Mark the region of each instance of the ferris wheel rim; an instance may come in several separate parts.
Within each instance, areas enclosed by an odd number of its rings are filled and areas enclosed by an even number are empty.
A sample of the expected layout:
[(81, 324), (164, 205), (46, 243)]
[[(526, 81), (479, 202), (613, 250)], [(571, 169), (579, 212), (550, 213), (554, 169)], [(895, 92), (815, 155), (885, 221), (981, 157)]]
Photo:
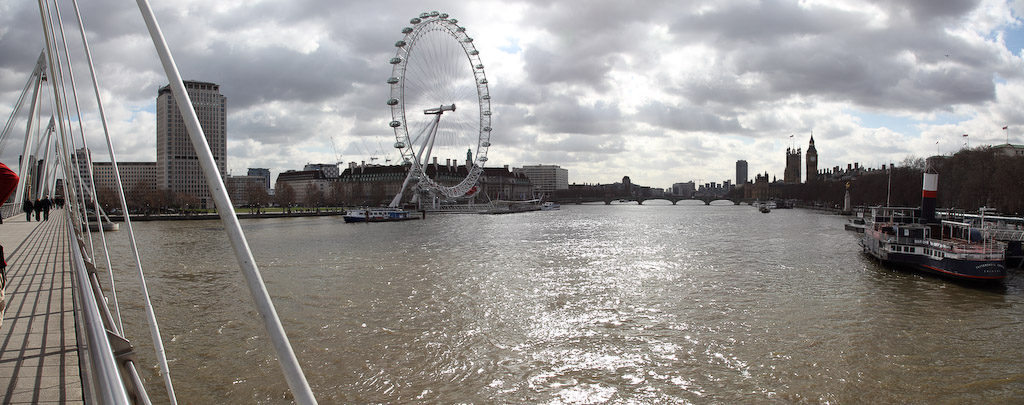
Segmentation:
[[(394, 129), (396, 141), (395, 146), (399, 150), (404, 162), (412, 165), (409, 170), (416, 170), (420, 182), (448, 197), (457, 197), (467, 194), (476, 183), (482, 173), (490, 145), (491, 122), (490, 97), (487, 76), (472, 38), (465, 33), (465, 28), (458, 25), (458, 20), (436, 11), (429, 13), (421, 13), (419, 17), (410, 20), (411, 27), (405, 27), (402, 31), (404, 35), (403, 39), (395, 43), (396, 53), (390, 62), (393, 66), (392, 75), (388, 80), (391, 90), (391, 95), (387, 102), (392, 112), (392, 120), (389, 125)], [(471, 167), (467, 167), (466, 176), (455, 186), (445, 186), (426, 175), (424, 167), (427, 162), (420, 162), (413, 149), (414, 143), (407, 118), (405, 89), (406, 79), (405, 74), (409, 67), (410, 56), (424, 34), (437, 31), (448, 36), (459, 45), (473, 74), (475, 84), (479, 123), (474, 130), (476, 139), (475, 150)]]

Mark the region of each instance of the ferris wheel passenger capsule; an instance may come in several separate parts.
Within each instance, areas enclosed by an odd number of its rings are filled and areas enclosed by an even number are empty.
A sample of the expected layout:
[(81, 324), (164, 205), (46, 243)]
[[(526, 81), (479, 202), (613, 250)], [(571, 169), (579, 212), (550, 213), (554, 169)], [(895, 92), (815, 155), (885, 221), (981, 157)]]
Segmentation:
[(451, 23), (456, 24), (458, 23), (458, 19), (453, 18), (449, 20)]
[[(492, 128), (488, 126), (487, 126), (483, 128), (484, 133), (485, 132), (491, 132), (492, 130)], [(488, 145), (484, 145), (487, 146), (489, 146), (489, 142)]]
[(430, 14), (431, 17), (437, 17), (441, 14), (437, 11), (432, 11)]
[(439, 18), (442, 19), (448, 19), (449, 15), (446, 13), (440, 13)]
[(480, 70), (484, 68), (485, 67), (481, 64), (477, 64), (476, 66), (475, 64), (475, 69)]
[(424, 12), (419, 15), (419, 18), (424, 19), (428, 18), (431, 16), (430, 13)]
[(410, 27), (406, 27), (402, 29), (401, 33), (403, 34), (407, 34), (412, 32), (414, 30)]
[(421, 19), (419, 18), (414, 18), (410, 20), (410, 24), (417, 24), (421, 22)]
[(395, 128), (400, 127), (402, 123), (396, 120), (395, 121), (391, 121), (389, 124), (390, 127)]
[(479, 55), (479, 51), (475, 49), (469, 52), (469, 54), (474, 56)]
[(403, 60), (399, 57), (394, 57), (392, 58), (391, 58), (389, 63), (394, 65), (395, 64), (400, 64), (402, 61)]
[(396, 77), (390, 77), (387, 79), (387, 83), (390, 84), (397, 84), (399, 81), (400, 80)]
[(481, 157), (479, 159), (480, 162), (485, 162), (487, 161), (487, 157), (485, 156)]
[(394, 143), (394, 147), (397, 149), (401, 149), (406, 147), (405, 146), (404, 142), (399, 142), (401, 141)]
[(389, 98), (386, 103), (388, 104), (386, 105), (393, 106), (399, 104), (399, 100), (395, 98)]
[(491, 143), (487, 141), (486, 141), (482, 143), (481, 146), (486, 147), (490, 147), (491, 145)]
[(395, 47), (402, 47), (406, 46), (407, 43), (403, 40), (400, 40), (395, 43)]

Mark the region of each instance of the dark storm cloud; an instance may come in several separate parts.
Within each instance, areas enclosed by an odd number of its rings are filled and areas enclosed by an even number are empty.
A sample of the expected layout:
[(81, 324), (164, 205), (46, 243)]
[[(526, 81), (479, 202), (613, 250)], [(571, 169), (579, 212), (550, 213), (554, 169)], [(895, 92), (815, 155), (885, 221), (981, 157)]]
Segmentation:
[(658, 102), (651, 102), (640, 108), (637, 113), (637, 120), (661, 128), (671, 129), (684, 132), (734, 133), (744, 130), (735, 117), (724, 117), (713, 114), (709, 109), (693, 107), (682, 108), (668, 105)]
[(918, 20), (930, 23), (937, 19), (953, 19), (961, 17), (964, 14), (978, 7), (981, 2), (977, 0), (903, 0), (898, 2), (886, 1), (871, 1), (880, 7), (890, 10), (891, 13), (898, 13), (903, 11), (907, 11)]
[(660, 2), (650, 2), (640, 6), (626, 2), (605, 1), (585, 3), (553, 2), (529, 11), (523, 22), (541, 28), (547, 34), (538, 46), (526, 50), (524, 57), (526, 64), (526, 72), (533, 83), (540, 84), (561, 83), (587, 85), (600, 91), (607, 90), (608, 73), (617, 66), (624, 67), (622, 53), (636, 53), (644, 48), (643, 42), (653, 16), (657, 16)]
[(535, 109), (534, 114), (542, 132), (552, 134), (564, 133), (569, 134), (601, 135), (622, 133), (627, 127), (618, 106), (599, 101), (592, 106), (581, 104), (579, 100), (566, 96), (552, 97), (544, 106)]
[(974, 8), (975, 2), (942, 2), (933, 11), (927, 7), (931, 2), (886, 3), (884, 8), (892, 10), (885, 27), (873, 27), (870, 15), (863, 12), (801, 6), (792, 2), (766, 1), (757, 3), (720, 7), (708, 12), (685, 15), (673, 23), (672, 28), (679, 38), (693, 38), (711, 42), (726, 55), (725, 60), (735, 65), (738, 75), (757, 75), (766, 86), (745, 92), (727, 84), (722, 90), (690, 84), (681, 87), (695, 92), (687, 96), (696, 101), (742, 102), (737, 96), (750, 95), (749, 101), (787, 98), (791, 95), (818, 96), (827, 100), (848, 101), (870, 107), (886, 107), (916, 111), (947, 109), (951, 105), (993, 101), (994, 87), (991, 67), (1000, 58), (992, 48), (979, 48), (950, 33), (944, 26), (930, 24), (930, 20), (960, 15)]
[(181, 64), (195, 67), (187, 74), (197, 77), (220, 77), (218, 81), (226, 91), (230, 90), (232, 107), (242, 108), (271, 101), (299, 101), (316, 103), (344, 95), (353, 90), (353, 82), (367, 82), (373, 78), (365, 73), (370, 71), (362, 61), (322, 47), (308, 55), (279, 47), (272, 47), (256, 51), (242, 50), (232, 50), (229, 44), (217, 42), (209, 48), (218, 58), (194, 55), (188, 55)]

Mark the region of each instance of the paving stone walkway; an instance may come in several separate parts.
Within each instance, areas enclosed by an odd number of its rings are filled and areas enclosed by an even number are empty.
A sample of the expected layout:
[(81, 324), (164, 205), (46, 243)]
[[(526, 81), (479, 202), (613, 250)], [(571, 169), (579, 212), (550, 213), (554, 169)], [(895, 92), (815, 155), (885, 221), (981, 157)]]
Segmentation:
[(83, 403), (83, 399), (74, 316), (68, 230), (64, 210), (52, 210), (48, 222), (26, 222), (23, 215), (6, 219), (0, 227), (0, 239), (8, 264), (7, 272), (6, 307), (0, 327), (0, 396), (3, 404)]

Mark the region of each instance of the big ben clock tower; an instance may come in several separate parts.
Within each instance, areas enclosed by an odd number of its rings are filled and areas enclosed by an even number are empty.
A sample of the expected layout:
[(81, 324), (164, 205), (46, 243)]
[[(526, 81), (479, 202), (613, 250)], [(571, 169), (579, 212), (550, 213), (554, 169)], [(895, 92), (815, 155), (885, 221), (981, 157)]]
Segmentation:
[(812, 182), (817, 180), (817, 152), (814, 144), (813, 133), (810, 138), (809, 146), (807, 150), (806, 161), (806, 182)]

